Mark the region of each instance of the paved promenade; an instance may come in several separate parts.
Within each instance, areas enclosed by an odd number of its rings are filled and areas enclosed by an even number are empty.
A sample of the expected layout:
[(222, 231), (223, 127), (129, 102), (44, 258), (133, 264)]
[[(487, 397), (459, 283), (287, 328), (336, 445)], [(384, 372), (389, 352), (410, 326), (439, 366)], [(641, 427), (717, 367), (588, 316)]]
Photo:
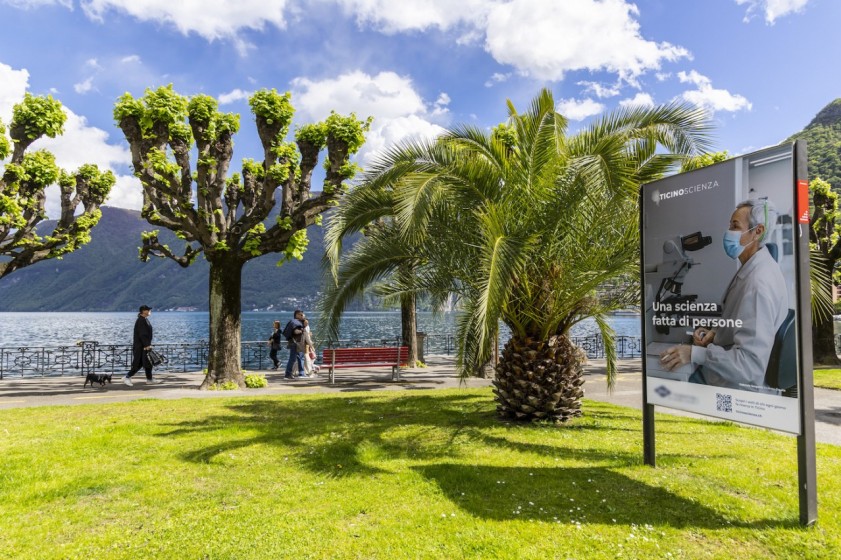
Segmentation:
[[(144, 398), (169, 399), (192, 398), (222, 398), (244, 395), (252, 396), (265, 395), (388, 390), (406, 390), (490, 386), (490, 379), (471, 378), (462, 384), (455, 375), (452, 356), (427, 356), (428, 367), (402, 371), (400, 382), (392, 382), (390, 369), (384, 368), (337, 370), (335, 385), (328, 384), (326, 374), (309, 379), (283, 380), (282, 371), (262, 371), (269, 382), (269, 387), (255, 391), (197, 391), (203, 375), (199, 372), (177, 373), (162, 372), (158, 377), (165, 382), (158, 385), (146, 385), (142, 371), (134, 377), (135, 385), (130, 388), (122, 384), (122, 376), (115, 376), (114, 383), (102, 388), (83, 388), (84, 379), (80, 377), (6, 378), (0, 381), (0, 409), (23, 407), (121, 402)], [(609, 393), (606, 386), (603, 360), (591, 360), (586, 367), (585, 398), (638, 408), (642, 406), (641, 383), (641, 366), (639, 360), (621, 360), (615, 390)], [(815, 388), (816, 438), (818, 442), (841, 445), (841, 391)], [(697, 417), (691, 414), (658, 407), (658, 412)]]

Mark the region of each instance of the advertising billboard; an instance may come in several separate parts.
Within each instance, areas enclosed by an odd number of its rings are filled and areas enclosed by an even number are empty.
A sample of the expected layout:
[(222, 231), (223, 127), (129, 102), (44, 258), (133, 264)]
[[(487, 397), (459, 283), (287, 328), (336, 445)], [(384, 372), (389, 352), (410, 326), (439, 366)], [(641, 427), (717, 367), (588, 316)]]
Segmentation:
[(641, 192), (643, 329), (645, 387), (647, 403), (792, 433), (801, 434), (798, 331), (798, 244), (800, 223), (808, 220), (808, 200), (798, 216), (798, 189), (808, 197), (806, 181), (797, 182), (795, 144), (784, 144), (644, 185)]

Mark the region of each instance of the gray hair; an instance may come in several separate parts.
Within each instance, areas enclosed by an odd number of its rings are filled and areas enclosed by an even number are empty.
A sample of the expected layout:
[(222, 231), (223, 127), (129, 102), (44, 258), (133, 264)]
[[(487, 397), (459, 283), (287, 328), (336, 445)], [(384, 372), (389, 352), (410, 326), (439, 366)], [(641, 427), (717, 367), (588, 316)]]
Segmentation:
[(755, 199), (749, 199), (739, 203), (736, 207), (737, 210), (744, 207), (749, 208), (749, 228), (753, 229), (759, 225), (764, 225), (765, 230), (758, 243), (761, 246), (765, 245), (776, 227), (778, 213), (774, 205), (766, 197)]

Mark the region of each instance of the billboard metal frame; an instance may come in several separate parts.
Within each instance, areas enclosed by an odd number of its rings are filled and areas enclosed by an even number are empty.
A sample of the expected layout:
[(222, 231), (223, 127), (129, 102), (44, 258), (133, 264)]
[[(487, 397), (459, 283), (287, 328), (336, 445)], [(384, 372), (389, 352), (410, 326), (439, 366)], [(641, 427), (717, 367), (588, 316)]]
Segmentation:
[[(796, 240), (794, 244), (796, 296), (797, 300), (798, 394), (801, 433), (797, 437), (799, 509), (801, 526), (811, 526), (817, 519), (816, 452), (813, 383), (813, 363), (811, 325), (811, 300), (809, 258), (809, 223), (807, 154), (805, 141), (798, 140), (792, 146), (793, 166), (792, 188), (793, 206), (796, 215), (793, 223)], [(649, 402), (646, 360), (642, 358), (643, 430), (643, 452), (645, 464), (654, 467), (656, 463), (655, 405)], [(640, 243), (641, 309), (646, 307), (644, 279), (645, 269), (644, 243)], [(644, 230), (644, 192), (641, 187), (639, 195), (640, 218), (639, 223), (641, 237)], [(646, 327), (646, 314), (640, 313), (641, 331), (645, 337)]]

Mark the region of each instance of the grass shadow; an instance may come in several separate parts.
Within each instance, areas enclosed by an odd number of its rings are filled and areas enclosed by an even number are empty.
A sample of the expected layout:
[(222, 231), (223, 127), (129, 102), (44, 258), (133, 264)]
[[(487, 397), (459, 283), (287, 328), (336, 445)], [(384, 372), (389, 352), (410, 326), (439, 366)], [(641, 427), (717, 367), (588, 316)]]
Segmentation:
[[(435, 482), (443, 493), (454, 503), (473, 516), (499, 521), (526, 520), (580, 524), (600, 524), (649, 525), (662, 527), (719, 529), (737, 527), (797, 527), (797, 521), (790, 519), (767, 519), (752, 523), (742, 523), (726, 518), (713, 509), (659, 487), (655, 487), (627, 477), (608, 468), (598, 467), (574, 468), (540, 468), (502, 467), (444, 463), (414, 467), (419, 474)], [(488, 491), (489, 487), (505, 491)]]

